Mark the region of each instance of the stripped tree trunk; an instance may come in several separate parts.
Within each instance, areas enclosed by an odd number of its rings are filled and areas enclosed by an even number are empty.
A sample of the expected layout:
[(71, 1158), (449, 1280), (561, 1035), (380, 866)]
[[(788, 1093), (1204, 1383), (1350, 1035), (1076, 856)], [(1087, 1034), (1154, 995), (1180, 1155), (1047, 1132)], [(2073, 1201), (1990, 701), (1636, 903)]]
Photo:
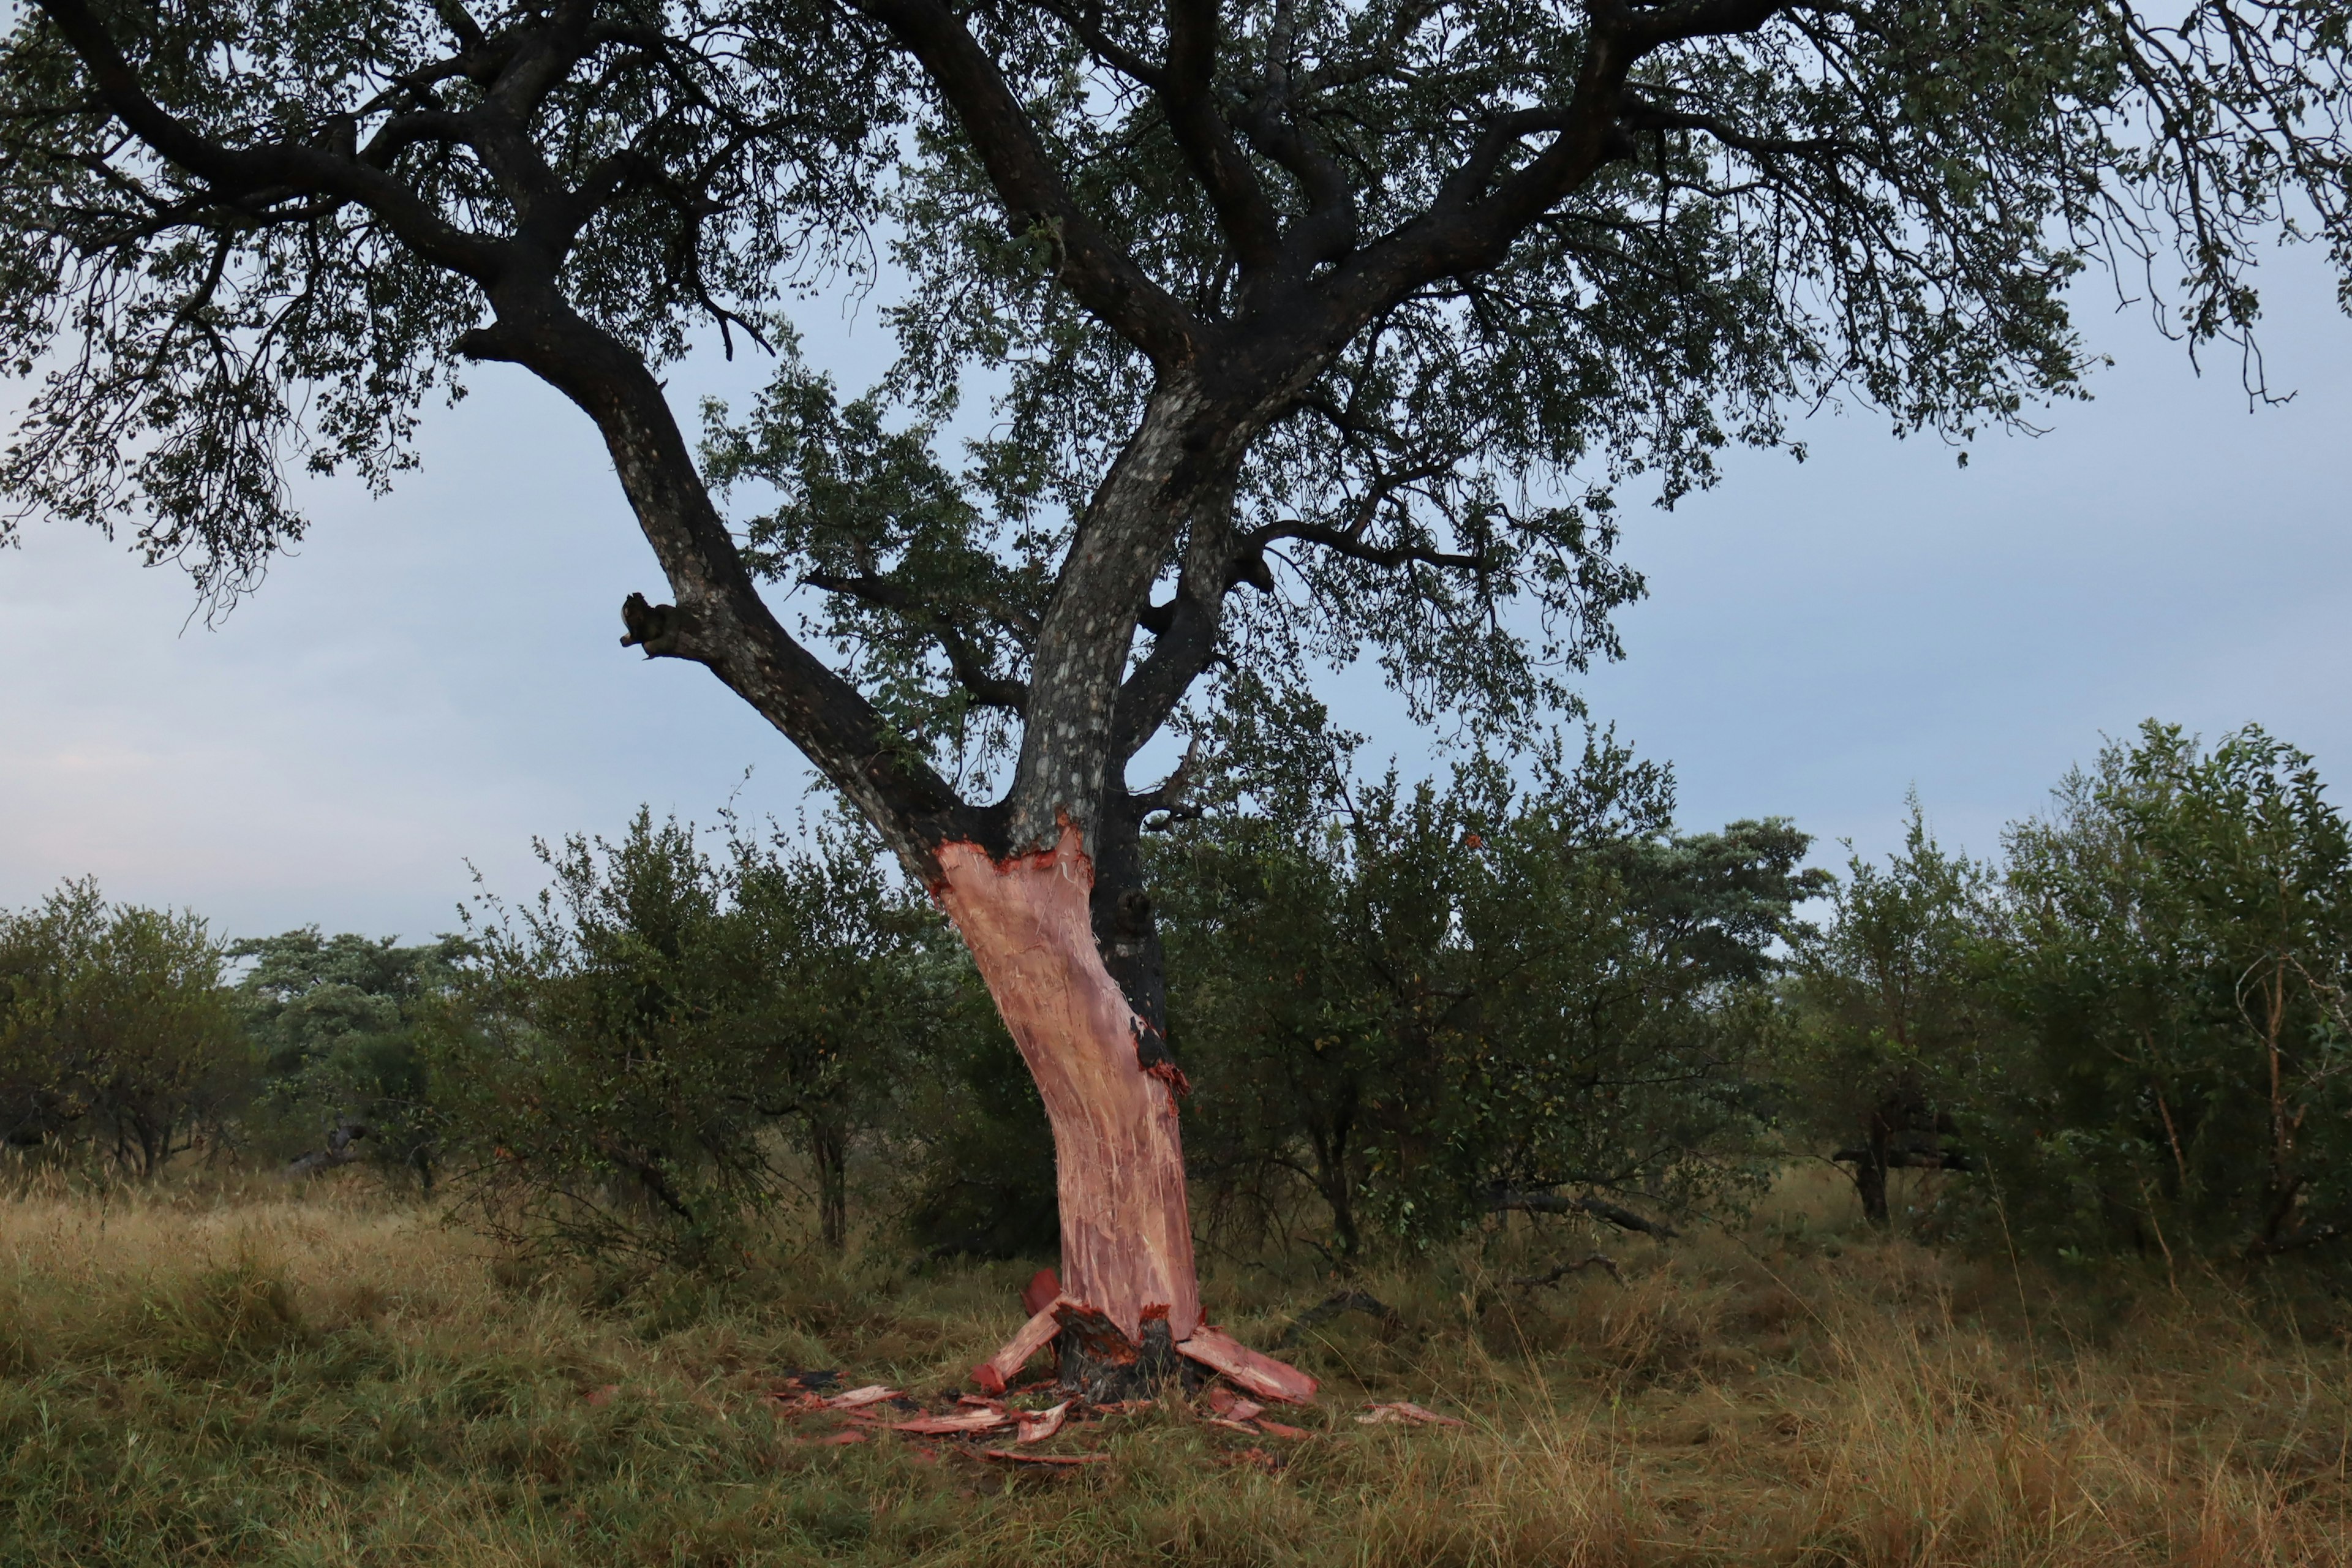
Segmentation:
[[(1138, 1016), (1104, 963), (1091, 920), (1094, 869), (1075, 829), (1066, 826), (1054, 849), (999, 861), (972, 843), (953, 843), (940, 849), (937, 897), (965, 941), (1042, 1094), (1055, 1138), (1062, 1249), (1061, 1296), (1107, 1320), (1137, 1352), (1138, 1375), (1176, 1368), (1163, 1352), (1192, 1338), (1201, 1320), (1176, 1101), (1181, 1078), (1167, 1063), (1144, 1064), (1138, 1044), (1156, 1032)], [(1064, 1375), (1071, 1382), (1100, 1382), (1104, 1347), (1097, 1336), (1064, 1335)]]

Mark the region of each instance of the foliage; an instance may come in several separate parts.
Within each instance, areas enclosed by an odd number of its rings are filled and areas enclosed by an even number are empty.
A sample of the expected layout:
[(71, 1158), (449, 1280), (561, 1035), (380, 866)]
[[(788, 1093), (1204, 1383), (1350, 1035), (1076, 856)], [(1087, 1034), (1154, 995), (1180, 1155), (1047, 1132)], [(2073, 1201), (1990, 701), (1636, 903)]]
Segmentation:
[(1764, 983), (1800, 904), (1823, 879), (1797, 869), (1809, 840), (1782, 821), (1736, 823), (1720, 834), (1674, 834), (1670, 777), (1605, 738), (1525, 794), (1492, 765), (1464, 768), (1448, 792), (1387, 780), (1317, 823), (1219, 816), (1178, 831), (1160, 857), (1177, 974), (1171, 1011), (1200, 1087), (1187, 1105), (1196, 1175), (1233, 1201), (1267, 1202), (1292, 1177), (1320, 1196), (1339, 1254), (1353, 1258), (1376, 1233), (1423, 1245), (1449, 1238), (1499, 1207), (1572, 1207), (1556, 1191), (1622, 1195), (1676, 1213), (1733, 1198), (1756, 1178), (1741, 1159), (1755, 1129), (1746, 1061), (1772, 1028)]
[(409, 1171), (430, 1187), (438, 1132), (419, 1023), (454, 984), (470, 946), (456, 937), (412, 947), (344, 932), (328, 939), (314, 926), (236, 943), (228, 956), (250, 962), (236, 986), (241, 1014), (264, 1079), (257, 1112), (275, 1113), (283, 1154), (314, 1147), (330, 1128), (356, 1125), (367, 1129), (361, 1143), (379, 1166)]
[[(689, 320), (717, 318), (757, 337), (794, 263), (819, 253), (859, 209), (860, 138), (889, 100), (806, 74), (855, 60), (827, 8), (759, 1), (667, 6), (660, 39), (635, 8), (603, 5), (592, 19), (528, 6), (375, 4), (179, 0), (160, 6), (18, 8), (0, 56), (9, 114), (0, 136), (0, 359), (32, 384), (0, 480), (21, 506), (107, 527), (131, 526), (145, 558), (180, 560), (213, 595), (239, 593), (306, 527), (287, 474), (350, 471), (381, 490), (409, 463), (417, 409), (428, 397), (462, 395), (462, 360), (484, 353), (485, 292), (547, 285), (560, 265), (567, 306), (657, 363), (685, 352)], [(110, 56), (146, 104), (130, 111), (163, 145), (124, 138), (78, 46)], [(534, 132), (458, 152), (445, 132), (519, 110)], [(581, 198), (526, 240), (516, 183)], [(263, 148), (186, 161), (193, 145), (213, 139)], [(543, 276), (522, 253), (533, 240), (559, 247)]]
[(467, 1165), (467, 1205), (494, 1232), (521, 1244), (583, 1255), (719, 1262), (745, 1218), (772, 1204), (791, 1179), (781, 1134), (797, 1130), (809, 1154), (825, 1241), (843, 1241), (848, 1142), (892, 1100), (909, 1054), (945, 999), (928, 942), (930, 920), (870, 858), (835, 837), (807, 851), (737, 830), (714, 859), (691, 826), (641, 812), (617, 844), (575, 837), (541, 853), (553, 879), (536, 904), (514, 911), (493, 904), (477, 936), (478, 954), (439, 1026), (434, 1065)]
[(93, 879), (67, 883), (33, 910), (0, 912), (0, 1132), (18, 1145), (87, 1141), (124, 1170), (149, 1179), (208, 1132), (215, 1133), (249, 1089), (250, 1059), (223, 985), (223, 953), (203, 920), (192, 914), (105, 903)]

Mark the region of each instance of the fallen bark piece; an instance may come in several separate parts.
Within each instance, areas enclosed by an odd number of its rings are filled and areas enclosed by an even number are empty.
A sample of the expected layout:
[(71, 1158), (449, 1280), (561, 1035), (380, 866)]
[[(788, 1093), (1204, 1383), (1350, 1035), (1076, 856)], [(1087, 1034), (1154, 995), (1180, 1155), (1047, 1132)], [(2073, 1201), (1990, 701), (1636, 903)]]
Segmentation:
[(898, 1397), (898, 1391), (884, 1385), (875, 1384), (866, 1386), (824, 1399), (822, 1403), (825, 1408), (839, 1410), (854, 1409)]
[(1203, 1418), (1204, 1424), (1234, 1431), (1254, 1436), (1259, 1435), (1258, 1428), (1244, 1421), (1212, 1415)]
[(962, 1409), (948, 1415), (889, 1423), (891, 1430), (918, 1436), (937, 1436), (989, 1431), (1012, 1424), (1013, 1418), (1005, 1410), (982, 1407)]
[(805, 1440), (813, 1446), (846, 1446), (863, 1443), (868, 1440), (866, 1432), (855, 1428), (845, 1428), (824, 1437)]
[(1050, 1308), (1062, 1295), (1059, 1280), (1053, 1268), (1039, 1268), (1020, 1293), (1020, 1300), (1025, 1313), (1032, 1317)]
[(1016, 1414), (1016, 1442), (1022, 1444), (1040, 1442), (1054, 1436), (1063, 1428), (1070, 1407), (1070, 1401), (1066, 1401), (1042, 1412)]
[(1380, 1424), (1401, 1423), (1435, 1425), (1455, 1427), (1467, 1427), (1467, 1422), (1436, 1413), (1412, 1402), (1401, 1401), (1371, 1405), (1354, 1418), (1360, 1424)]
[(1215, 1386), (1207, 1391), (1207, 1403), (1217, 1415), (1236, 1421), (1248, 1421), (1260, 1414), (1265, 1407), (1257, 1402), (1242, 1397), (1221, 1386)]
[(1300, 1440), (1311, 1437), (1314, 1434), (1307, 1430), (1270, 1419), (1261, 1417), (1254, 1423), (1257, 1430), (1267, 1435), (1286, 1439)]
[(1175, 1347), (1181, 1354), (1221, 1373), (1249, 1393), (1278, 1403), (1312, 1404), (1318, 1388), (1316, 1380), (1286, 1363), (1245, 1347), (1219, 1330), (1204, 1325)]
[(827, 1409), (827, 1404), (823, 1396), (811, 1392), (770, 1392), (765, 1397), (782, 1408), (783, 1413), (790, 1415), (803, 1414)]
[(957, 1405), (963, 1407), (982, 1408), (1003, 1411), (1005, 1407), (1003, 1402), (1000, 1399), (967, 1394), (960, 1394), (957, 1399)]
[(1056, 1311), (1066, 1303), (1058, 1296), (1031, 1316), (1013, 1338), (994, 1356), (972, 1368), (971, 1377), (985, 1394), (994, 1395), (1004, 1394), (1012, 1378), (1016, 1376), (1033, 1355), (1051, 1342), (1062, 1326)]
[(982, 1449), (982, 1458), (1012, 1462), (1056, 1467), (1078, 1467), (1108, 1462), (1108, 1456), (1098, 1454), (1071, 1456), (1030, 1454), (1004, 1448)]

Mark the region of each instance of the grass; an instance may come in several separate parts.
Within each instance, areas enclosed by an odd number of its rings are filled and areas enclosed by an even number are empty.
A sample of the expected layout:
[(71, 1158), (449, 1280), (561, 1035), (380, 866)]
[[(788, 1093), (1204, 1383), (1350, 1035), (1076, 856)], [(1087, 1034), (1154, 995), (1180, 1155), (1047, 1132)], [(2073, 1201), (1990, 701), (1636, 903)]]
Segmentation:
[[(811, 1445), (760, 1395), (782, 1368), (829, 1367), (928, 1394), (948, 1390), (1014, 1325), (1021, 1268), (991, 1266), (913, 1275), (883, 1263), (784, 1262), (719, 1287), (679, 1285), (603, 1304), (576, 1282), (528, 1280), (425, 1214), (346, 1189), (80, 1194), (39, 1190), (0, 1202), (0, 1564), (678, 1564), (790, 1563), (1121, 1564), (2295, 1564), (2352, 1563), (2347, 1458), (2352, 1364), (2342, 1338), (2292, 1331), (2282, 1310), (2221, 1283), (2084, 1271), (2048, 1279), (1858, 1235), (1832, 1183), (1792, 1178), (1745, 1231), (1618, 1251), (1623, 1283), (1591, 1269), (1550, 1290), (1483, 1287), (1473, 1261), (1365, 1280), (1402, 1318), (1331, 1321), (1296, 1357), (1327, 1382), (1322, 1407), (1275, 1472), (1234, 1458), (1253, 1443), (1168, 1403), (1084, 1434), (1111, 1462), (1082, 1471), (1020, 1475), (894, 1436), (851, 1448)], [(1332, 1287), (1304, 1264), (1216, 1261), (1204, 1284), (1214, 1317), (1261, 1345)], [(1362, 1402), (1405, 1397), (1464, 1416), (1465, 1430), (1355, 1424)]]

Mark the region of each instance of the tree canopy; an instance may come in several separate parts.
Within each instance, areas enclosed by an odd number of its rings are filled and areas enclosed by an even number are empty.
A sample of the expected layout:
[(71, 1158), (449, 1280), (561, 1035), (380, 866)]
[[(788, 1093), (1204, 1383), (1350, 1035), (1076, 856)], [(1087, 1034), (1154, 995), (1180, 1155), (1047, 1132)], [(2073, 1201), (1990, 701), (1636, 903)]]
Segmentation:
[[(2258, 313), (2253, 263), (2279, 232), (2347, 249), (2345, 16), (2340, 4), (2221, 3), (2151, 17), (2126, 5), (1706, 0), (1530, 5), (1391, 0), (1353, 5), (903, 0), (337, 5), (195, 0), (138, 7), (48, 0), (25, 12), (0, 61), (12, 111), (0, 133), (0, 341), (34, 391), (0, 476), (23, 506), (131, 527), (148, 556), (184, 559), (210, 591), (235, 592), (302, 528), (285, 471), (349, 467), (383, 485), (408, 458), (417, 406), (472, 359), (512, 359), (553, 383), (598, 420), (677, 602), (632, 605), (631, 640), (709, 664), (814, 757), (915, 864), (945, 836), (1015, 847), (1168, 804), (1122, 784), (1128, 759), (1233, 669), (1303, 682), (1318, 659), (1372, 655), (1423, 712), (1507, 731), (1554, 708), (1640, 579), (1613, 559), (1615, 486), (1637, 474), (1672, 496), (1711, 479), (1725, 444), (1787, 442), (1789, 411), (1852, 396), (1908, 428), (1965, 437), (2082, 385), (2066, 288), (2100, 266), (2194, 342), (2243, 337)], [(904, 353), (885, 385), (846, 404), (791, 353), (784, 305), (832, 265), (860, 267), (866, 232), (915, 282), (892, 316)], [(655, 377), (701, 324), (785, 351), (771, 393), (711, 443), (711, 479), (772, 481), (779, 503), (731, 525), (717, 512)], [(941, 422), (975, 390), (994, 400), (990, 433), (958, 456)], [(754, 578), (805, 589), (797, 637), (761, 600)]]

